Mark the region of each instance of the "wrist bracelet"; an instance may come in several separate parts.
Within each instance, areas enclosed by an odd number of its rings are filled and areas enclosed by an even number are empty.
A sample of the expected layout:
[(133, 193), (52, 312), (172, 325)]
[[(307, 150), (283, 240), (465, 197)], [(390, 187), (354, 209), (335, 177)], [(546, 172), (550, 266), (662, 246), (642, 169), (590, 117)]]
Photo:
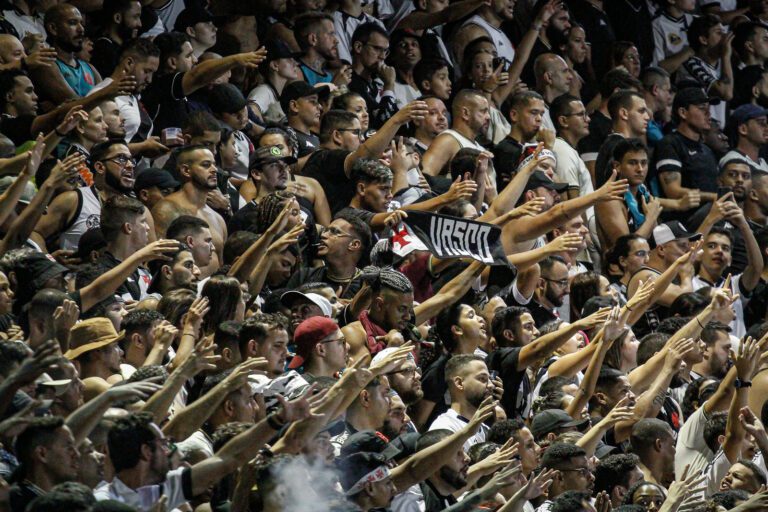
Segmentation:
[(702, 325), (698, 318), (698, 316), (695, 317), (695, 318), (699, 326), (703, 329), (705, 328), (704, 325)]
[(629, 307), (628, 303), (624, 306), (628, 311), (633, 312), (633, 309)]
[(63, 138), (67, 135), (62, 133), (58, 130), (58, 127), (56, 127), (55, 126), (54, 131), (59, 137)]
[(278, 431), (282, 429), (285, 425), (284, 423), (280, 423), (277, 418), (277, 413), (271, 413), (273, 414), (269, 414), (266, 418), (267, 424), (274, 430)]

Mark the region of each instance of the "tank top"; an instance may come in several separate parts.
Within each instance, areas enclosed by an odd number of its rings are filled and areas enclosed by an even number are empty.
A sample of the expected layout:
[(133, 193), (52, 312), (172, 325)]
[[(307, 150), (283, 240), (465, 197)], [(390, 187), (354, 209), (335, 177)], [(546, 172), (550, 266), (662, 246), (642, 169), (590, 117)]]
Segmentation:
[(78, 197), (78, 203), (76, 212), (73, 220), (61, 235), (59, 240), (61, 248), (74, 250), (77, 249), (80, 237), (88, 230), (92, 228), (96, 228), (100, 226), (101, 201), (94, 187), (81, 187), (76, 190)]
[(56, 59), (56, 64), (59, 69), (62, 76), (67, 83), (78, 96), (85, 97), (96, 84), (96, 74), (90, 64), (77, 58), (76, 66), (72, 67), (67, 64), (60, 59)]
[(302, 62), (300, 62), (300, 68), (304, 76), (305, 80), (310, 86), (314, 86), (315, 84), (320, 83), (332, 82), (333, 78), (333, 74), (330, 72), (321, 73), (308, 66)]
[(515, 50), (512, 43), (502, 30), (491, 25), (483, 18), (478, 15), (474, 15), (465, 22), (462, 26), (463, 27), (473, 24), (478, 26), (484, 29), (493, 42), (497, 52), (498, 57), (505, 57), (510, 63), (514, 60), (515, 54)]
[[(647, 334), (655, 331), (661, 321), (669, 316), (669, 309), (657, 303), (648, 308), (645, 313), (634, 325), (633, 329), (638, 339)], [(635, 274), (646, 270), (652, 272), (657, 277), (663, 273), (654, 268), (646, 266), (642, 266)], [(630, 279), (630, 283), (634, 275)]]
[[(478, 143), (467, 138), (455, 130), (448, 129), (440, 133), (443, 134), (447, 134), (453, 137), (459, 144), (463, 148), (472, 148), (481, 151), (486, 151), (484, 147)], [(492, 160), (489, 164), (488, 174), (492, 182), (496, 187), (496, 172)]]

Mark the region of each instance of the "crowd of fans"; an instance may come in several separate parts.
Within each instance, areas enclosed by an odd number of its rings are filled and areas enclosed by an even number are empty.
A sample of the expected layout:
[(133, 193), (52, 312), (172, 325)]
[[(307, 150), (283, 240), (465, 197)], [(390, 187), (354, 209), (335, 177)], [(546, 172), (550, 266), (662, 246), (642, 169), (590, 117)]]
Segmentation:
[[(332, 512), (390, 510), (394, 512), (673, 512), (768, 511), (768, 57), (768, 0), (2, 0), (0, 15), (0, 512), (195, 511)], [(430, 234), (412, 228), (424, 216), (491, 232), (500, 262), (430, 251)]]

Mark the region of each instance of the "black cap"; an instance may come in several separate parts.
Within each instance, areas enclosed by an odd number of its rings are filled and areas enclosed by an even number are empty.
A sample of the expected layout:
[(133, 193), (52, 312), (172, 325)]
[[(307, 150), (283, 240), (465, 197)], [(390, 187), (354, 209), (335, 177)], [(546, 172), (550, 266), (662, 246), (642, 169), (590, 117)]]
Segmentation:
[(380, 432), (371, 430), (365, 430), (354, 433), (347, 438), (340, 450), (340, 457), (346, 457), (359, 452), (381, 453), (389, 446), (389, 439)]
[(524, 190), (525, 191), (532, 190), (539, 187), (543, 187), (558, 192), (562, 192), (568, 189), (568, 183), (558, 183), (553, 181), (542, 171), (536, 170), (531, 176)]
[(340, 473), (340, 482), (345, 492), (353, 488), (357, 482), (370, 473), (382, 467), (386, 467), (387, 463), (386, 457), (380, 453), (362, 452), (357, 452), (345, 457), (341, 457), (337, 459), (336, 463)]
[(680, 90), (676, 94), (673, 103), (673, 112), (677, 112), (678, 108), (686, 108), (692, 105), (696, 105), (708, 103), (713, 105), (720, 103), (719, 99), (708, 96), (702, 88), (698, 87), (687, 87)]
[(382, 453), (389, 459), (400, 460), (408, 457), (417, 452), (416, 444), (421, 435), (416, 432), (407, 432), (393, 439)]
[(280, 97), (280, 104), (284, 112), (288, 113), (290, 101), (296, 100), (305, 97), (316, 95), (321, 99), (326, 98), (330, 93), (330, 88), (327, 86), (314, 87), (303, 81), (294, 81), (285, 86)]
[(92, 252), (106, 247), (106, 241), (100, 228), (98, 227), (89, 229), (79, 238), (77, 251), (74, 256), (82, 260), (83, 263), (90, 263), (87, 260)]
[(135, 180), (133, 190), (137, 193), (142, 190), (148, 189), (154, 187), (165, 189), (171, 188), (175, 189), (179, 187), (180, 183), (166, 170), (157, 168), (147, 168), (139, 173)]
[(19, 283), (31, 283), (35, 289), (41, 288), (45, 281), (65, 273), (69, 272), (69, 269), (55, 261), (52, 257), (39, 252), (35, 252), (28, 255), (21, 260), (16, 270), (17, 279)]
[(249, 169), (260, 169), (265, 165), (279, 161), (285, 162), (287, 164), (292, 164), (297, 161), (295, 157), (289, 156), (283, 156), (281, 148), (278, 146), (275, 145), (271, 146), (263, 146), (258, 148), (250, 154)]
[(574, 427), (580, 428), (588, 424), (589, 419), (582, 419), (574, 420), (568, 413), (561, 409), (548, 409), (542, 411), (535, 415), (531, 424), (531, 431), (535, 439), (539, 439), (552, 432), (561, 428)]
[(185, 9), (179, 13), (174, 25), (174, 30), (178, 32), (185, 32), (187, 27), (193, 27), (198, 23), (213, 22), (215, 17), (207, 10), (199, 6), (192, 6)]
[(246, 105), (246, 100), (241, 91), (235, 86), (229, 83), (215, 84), (208, 93), (208, 105), (213, 113), (228, 113), (233, 114), (241, 111)]
[(281, 40), (273, 39), (264, 44), (267, 51), (266, 62), (269, 62), (280, 59), (297, 58), (301, 56), (302, 52), (293, 52), (287, 44)]

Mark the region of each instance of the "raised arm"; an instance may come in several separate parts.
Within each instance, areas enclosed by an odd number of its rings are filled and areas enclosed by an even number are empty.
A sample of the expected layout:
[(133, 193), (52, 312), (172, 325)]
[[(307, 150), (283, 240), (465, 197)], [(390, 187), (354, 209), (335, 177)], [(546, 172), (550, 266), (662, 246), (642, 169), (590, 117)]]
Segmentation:
[(146, 246), (80, 290), (81, 298), (81, 310), (85, 312), (115, 292), (126, 280), (142, 262), (157, 259), (171, 260), (165, 253), (177, 250), (179, 243), (175, 240), (159, 240)]
[[(735, 394), (732, 398), (727, 421), (725, 435), (725, 440), (722, 447), (725, 454), (731, 464), (736, 463), (741, 456), (742, 445), (746, 432), (739, 419), (741, 409), (747, 407), (750, 387), (741, 386), (736, 389)], [(741, 343), (735, 361), (736, 373), (740, 382), (750, 384), (757, 368), (760, 350), (756, 339), (749, 337)]]
[(563, 326), (555, 331), (541, 336), (522, 348), (520, 352), (517, 367), (519, 371), (536, 365), (543, 361), (575, 334), (581, 330), (588, 330), (605, 321), (611, 310), (610, 308), (603, 308), (589, 316), (578, 320), (566, 326)]
[(345, 173), (349, 178), (353, 166), (356, 161), (363, 158), (374, 159), (378, 159), (381, 155), (388, 147), (401, 127), (414, 119), (422, 119), (428, 112), (428, 105), (423, 101), (417, 100), (410, 103), (401, 109), (384, 123), (380, 129), (362, 144), (359, 147), (356, 151), (348, 155), (344, 162), (344, 169)]
[(191, 70), (184, 74), (182, 81), (182, 87), (184, 95), (188, 95), (209, 84), (227, 72), (238, 67), (243, 67), (249, 69), (255, 69), (266, 59), (266, 51), (263, 47), (255, 51), (236, 54), (221, 58), (207, 60), (195, 65)]
[(471, 287), (474, 282), (476, 277), (480, 275), (484, 267), (483, 263), (474, 260), (468, 267), (450, 281), (435, 295), (414, 308), (416, 319), (415, 325), (419, 325), (434, 317), (442, 310), (448, 307), (462, 297)]
[(436, 27), (464, 18), (486, 3), (485, 0), (461, 0), (437, 12), (430, 12), (417, 10), (410, 13), (397, 24), (396, 29), (402, 29), (419, 30)]

